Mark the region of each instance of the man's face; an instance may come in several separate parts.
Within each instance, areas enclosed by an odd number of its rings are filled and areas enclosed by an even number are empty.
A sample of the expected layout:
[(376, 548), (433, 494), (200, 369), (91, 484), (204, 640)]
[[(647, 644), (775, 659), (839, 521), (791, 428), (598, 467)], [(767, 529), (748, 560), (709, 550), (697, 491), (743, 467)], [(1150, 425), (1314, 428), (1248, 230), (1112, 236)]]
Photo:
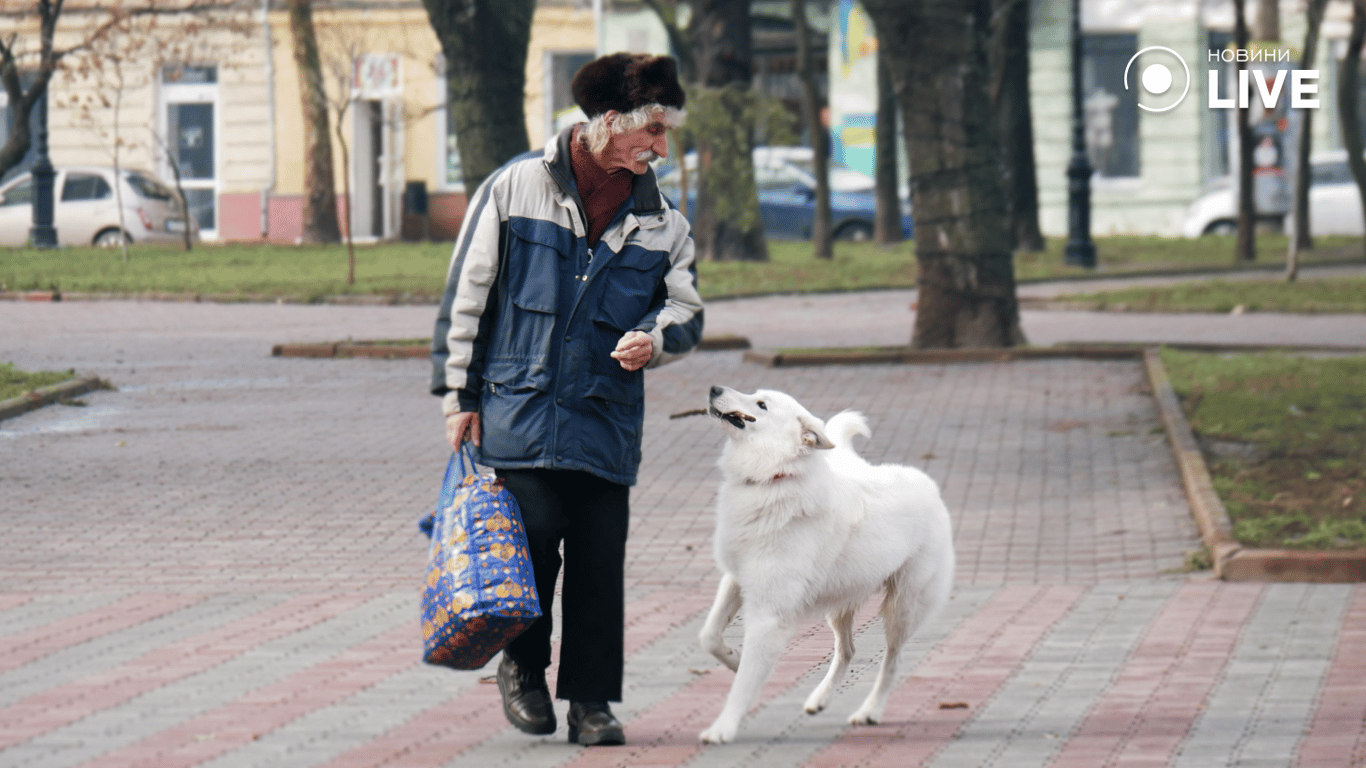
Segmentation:
[[(620, 169), (626, 169), (637, 175), (645, 173), (650, 162), (657, 158), (667, 157), (668, 153), (664, 118), (662, 114), (657, 114), (643, 127), (633, 131), (612, 135), (602, 156), (603, 165), (609, 172)], [(614, 122), (617, 116), (613, 113), (609, 113), (609, 120)]]

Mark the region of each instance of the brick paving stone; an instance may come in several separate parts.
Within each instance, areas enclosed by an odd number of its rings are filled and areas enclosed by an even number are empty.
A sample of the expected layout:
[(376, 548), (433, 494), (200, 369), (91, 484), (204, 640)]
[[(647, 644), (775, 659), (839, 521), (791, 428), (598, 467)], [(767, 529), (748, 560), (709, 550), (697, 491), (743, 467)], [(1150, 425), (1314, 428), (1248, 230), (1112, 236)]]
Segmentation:
[(1311, 714), (1302, 704), (1318, 698), (1332, 658), (1335, 636), (1323, 632), (1321, 627), (1341, 625), (1347, 604), (1343, 597), (1352, 589), (1346, 585), (1317, 589), (1302, 584), (1268, 585), (1253, 615), (1243, 627), (1217, 687), (1208, 697), (1203, 714), (1193, 727), (1173, 764), (1179, 768), (1200, 768), (1210, 754), (1224, 755), (1234, 765), (1249, 757), (1277, 760), (1279, 765), (1290, 765)]
[[(52, 406), (0, 423), (0, 648), (0, 766), (158, 764), (285, 768), (321, 766), (846, 765), (1035, 765), (1352, 765), (1366, 754), (1364, 586), (1230, 586), (1178, 571), (1198, 539), (1140, 367), (1128, 361), (1039, 360), (1029, 362), (768, 369), (744, 363), (739, 352), (700, 353), (649, 374), (642, 482), (634, 489), (628, 560), (627, 700), (616, 706), (632, 742), (622, 749), (587, 750), (510, 729), (485, 671), (456, 673), (420, 665), (415, 602), (428, 546), (414, 523), (433, 504), (447, 456), (425, 361), (271, 358), (273, 343), (420, 336), (430, 332), (433, 308), (122, 303), (0, 304), (7, 359), (24, 368), (73, 368), (112, 380), (120, 390), (87, 394), (85, 408)], [(831, 636), (819, 622), (799, 631), (735, 744), (699, 749), (695, 736), (719, 711), (732, 677), (697, 647), (696, 633), (717, 581), (710, 542), (721, 433), (708, 418), (668, 418), (703, 405), (710, 384), (788, 390), (822, 417), (851, 406), (867, 413), (874, 435), (858, 447), (872, 461), (916, 464), (940, 482), (953, 516), (960, 568), (953, 601), (907, 648), (888, 725), (850, 728), (843, 719), (865, 696), (880, 659), (881, 631), (870, 604), (861, 615), (854, 664), (827, 711), (807, 717), (800, 705), (825, 668)], [(761, 346), (902, 343), (909, 331), (909, 291), (848, 296), (774, 297), (709, 305), (709, 332), (742, 332)], [(1035, 344), (1089, 335), (1115, 341), (1160, 334), (1231, 341), (1359, 340), (1362, 318), (1131, 316), (1025, 312), (1025, 329)], [(937, 709), (959, 699), (968, 709)]]

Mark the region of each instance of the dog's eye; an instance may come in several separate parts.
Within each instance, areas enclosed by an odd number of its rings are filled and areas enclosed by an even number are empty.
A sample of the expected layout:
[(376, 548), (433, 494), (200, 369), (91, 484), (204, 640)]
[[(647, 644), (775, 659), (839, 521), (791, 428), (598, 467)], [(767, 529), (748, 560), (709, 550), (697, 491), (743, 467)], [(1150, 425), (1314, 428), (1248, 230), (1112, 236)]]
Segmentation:
[(759, 401), (755, 404), (762, 410), (767, 410), (765, 403), (763, 401)]

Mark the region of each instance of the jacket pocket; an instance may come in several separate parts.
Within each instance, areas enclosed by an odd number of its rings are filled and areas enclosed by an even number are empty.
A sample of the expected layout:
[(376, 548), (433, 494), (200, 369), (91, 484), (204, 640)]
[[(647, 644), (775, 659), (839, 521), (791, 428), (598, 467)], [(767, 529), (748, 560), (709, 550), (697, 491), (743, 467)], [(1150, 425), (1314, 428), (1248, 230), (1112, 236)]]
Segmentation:
[(583, 393), (585, 397), (599, 399), (614, 403), (626, 405), (635, 405), (643, 402), (643, 377), (641, 371), (628, 372), (619, 368), (619, 375), (590, 375)]
[(572, 234), (552, 222), (521, 218), (514, 218), (509, 221), (508, 238), (499, 285), (504, 294), (490, 349), (490, 357), (516, 360), (531, 365), (544, 365), (549, 358), (557, 304), (558, 278), (562, 258), (566, 257), (562, 249), (573, 247)]
[(509, 240), (504, 261), (505, 281), (514, 304), (521, 308), (553, 314), (557, 308), (557, 291), (561, 258), (569, 257), (574, 251), (575, 239), (572, 232), (553, 222), (526, 218), (512, 218), (509, 222)]
[(551, 376), (547, 366), (514, 361), (500, 360), (489, 362), (484, 375), (484, 394), (481, 400), (482, 459), (496, 467), (500, 461), (513, 462), (530, 460), (544, 453), (551, 433), (550, 410), (548, 404)]
[(668, 265), (667, 255), (659, 251), (651, 251), (629, 244), (615, 258), (609, 268), (609, 273), (595, 317), (595, 321), (621, 332), (633, 329), (649, 312), (656, 302), (656, 294), (663, 300), (661, 278)]

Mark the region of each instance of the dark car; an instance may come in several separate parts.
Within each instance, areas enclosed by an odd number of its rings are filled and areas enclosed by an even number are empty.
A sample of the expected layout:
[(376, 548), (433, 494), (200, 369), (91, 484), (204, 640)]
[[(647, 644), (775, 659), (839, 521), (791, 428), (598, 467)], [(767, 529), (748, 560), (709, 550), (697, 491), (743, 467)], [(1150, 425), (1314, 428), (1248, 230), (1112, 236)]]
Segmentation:
[[(812, 150), (804, 147), (762, 147), (754, 150), (753, 159), (760, 212), (767, 237), (777, 239), (811, 239), (815, 214), (815, 183)], [(873, 236), (875, 208), (874, 180), (865, 174), (830, 160), (829, 173), (831, 192), (832, 230), (836, 239), (858, 241), (870, 240)], [(665, 164), (658, 169), (660, 190), (674, 202), (680, 199), (682, 173), (675, 164)], [(684, 161), (689, 172), (688, 209), (690, 219), (696, 203), (696, 155), (690, 152)], [(912, 229), (909, 201), (902, 200), (902, 235), (910, 237)]]

